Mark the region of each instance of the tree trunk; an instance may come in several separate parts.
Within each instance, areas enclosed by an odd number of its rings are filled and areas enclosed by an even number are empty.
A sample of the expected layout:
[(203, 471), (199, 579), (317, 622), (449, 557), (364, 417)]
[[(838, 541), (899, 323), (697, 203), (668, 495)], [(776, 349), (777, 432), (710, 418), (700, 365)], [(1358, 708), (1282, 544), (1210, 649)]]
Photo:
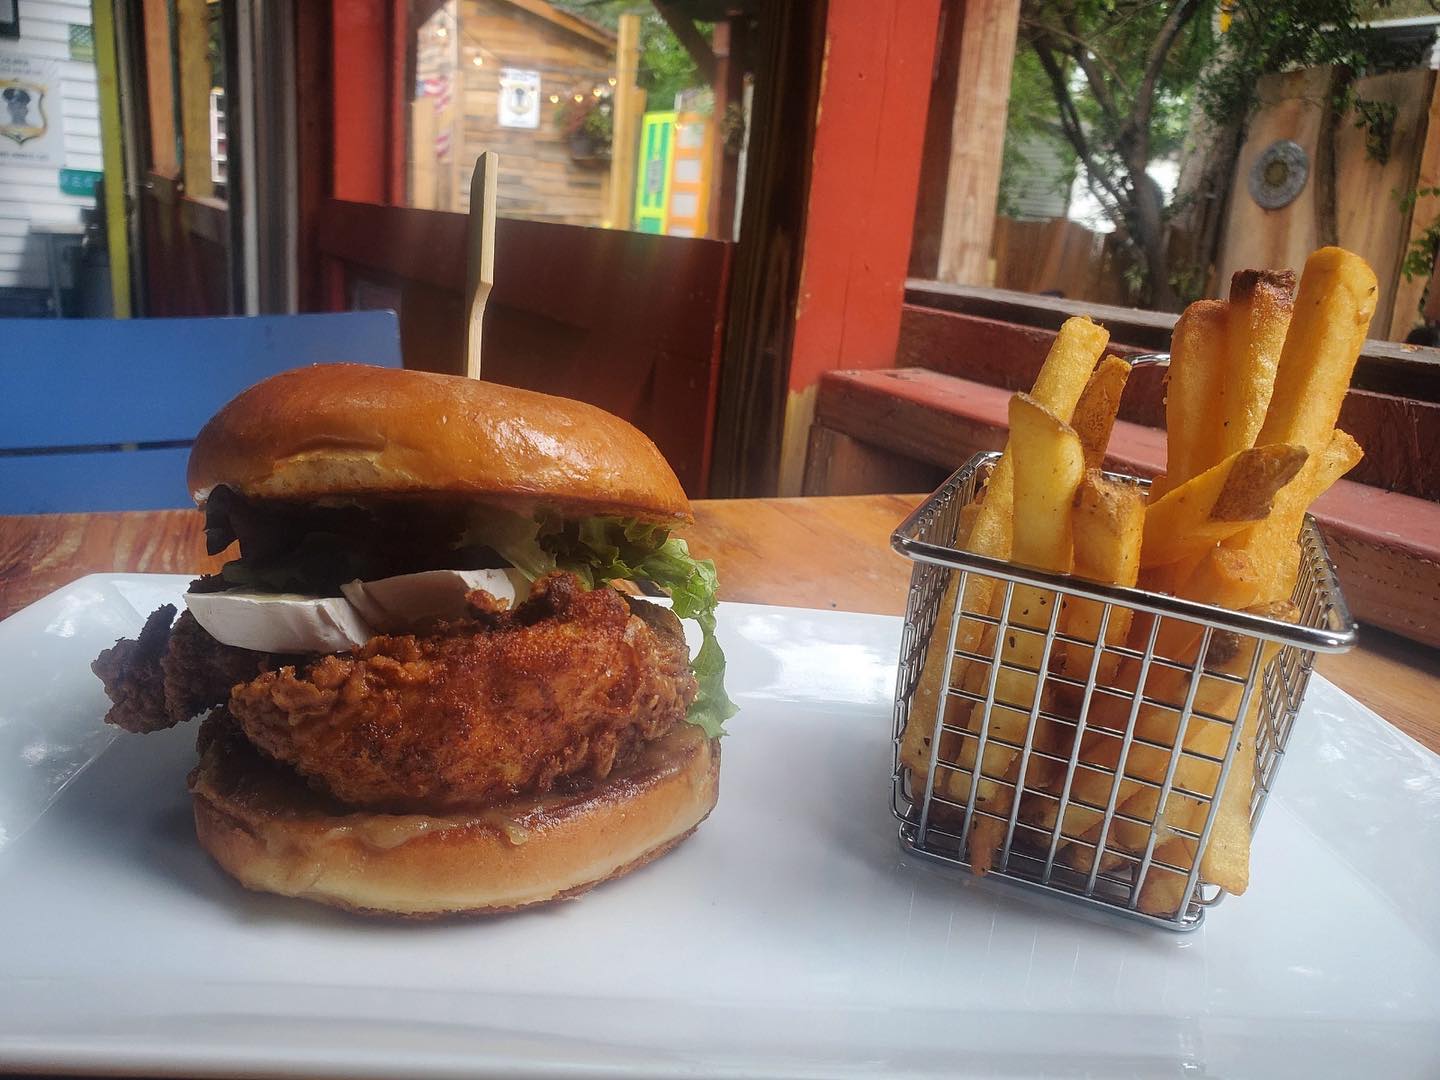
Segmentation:
[(1171, 281), (1162, 214), (1163, 198), (1158, 185), (1145, 170), (1145, 161), (1135, 160), (1129, 166), (1133, 193), (1132, 238), (1139, 250), (1146, 269), (1148, 300), (1153, 309), (1164, 311), (1178, 311), (1179, 302)]

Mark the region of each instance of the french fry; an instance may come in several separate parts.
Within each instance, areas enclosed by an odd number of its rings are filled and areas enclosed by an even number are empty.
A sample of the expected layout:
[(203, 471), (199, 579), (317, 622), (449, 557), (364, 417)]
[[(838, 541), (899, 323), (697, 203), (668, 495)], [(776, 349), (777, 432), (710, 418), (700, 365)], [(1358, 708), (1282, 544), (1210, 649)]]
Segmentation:
[[(1290, 271), (1243, 270), (1231, 276), (1225, 364), (1218, 385), (1218, 398), (1205, 421), (1212, 426), (1219, 420), (1218, 445), (1221, 458), (1256, 445), (1256, 437), (1262, 428), (1272, 395), (1278, 363), (1291, 319), (1296, 276)], [(1201, 422), (1198, 415), (1192, 422)]]
[[(1089, 468), (1076, 492), (1071, 512), (1074, 555), (1072, 573), (1096, 582), (1130, 587), (1136, 583), (1144, 508), (1143, 496), (1135, 486), (1107, 480), (1097, 468)], [(1104, 615), (1103, 602), (1071, 598), (1064, 602), (1058, 629), (1061, 633), (1093, 644), (1061, 643), (1056, 647), (1059, 671), (1076, 680), (1087, 680)], [(1041, 716), (1034, 738), (1034, 746), (1057, 756), (1068, 755), (1073, 747), (1073, 727)], [(1038, 756), (1032, 760), (1026, 786), (1056, 791), (1060, 770), (1057, 763)], [(1124, 607), (1112, 607), (1105, 631), (1105, 643), (1117, 647), (1125, 642), (1134, 610)], [(1058, 710), (1078, 715), (1082, 694), (1074, 687), (1052, 684), (1046, 695)], [(1112, 681), (1119, 664), (1119, 654), (1105, 652), (1096, 670), (1097, 685)]]
[(1363, 451), (1351, 436), (1336, 429), (1320, 453), (1311, 456), (1296, 478), (1278, 494), (1272, 511), (1264, 520), (1225, 540), (1224, 546), (1246, 552), (1257, 566), (1263, 568), (1267, 577), (1258, 597), (1265, 601), (1289, 599), (1297, 578), (1300, 555), (1297, 538), (1308, 507), (1363, 457)]
[[(1137, 582), (1145, 512), (1143, 496), (1136, 487), (1108, 480), (1095, 468), (1090, 466), (1076, 492), (1072, 512), (1074, 575), (1096, 582), (1131, 587)], [(1099, 601), (1075, 600), (1067, 602), (1061, 617), (1061, 631), (1067, 635), (1090, 642), (1098, 641), (1104, 606)], [(1092, 648), (1069, 644), (1063, 646), (1063, 673), (1072, 678), (1087, 679), (1093, 655)], [(1106, 643), (1119, 645), (1127, 640), (1133, 609), (1114, 607), (1106, 629)], [(1119, 657), (1103, 656), (1096, 680), (1107, 683), (1113, 680)]]
[[(902, 760), (911, 770), (916, 786), (928, 785), (929, 745), (938, 703), (948, 685), (962, 685), (969, 665), (963, 661), (952, 663), (947, 651), (958, 576), (953, 574), (942, 600), (902, 738)], [(1059, 417), (1069, 419), (1109, 339), (1108, 331), (1086, 317), (1068, 319), (1061, 327), (1032, 389), (1031, 397)], [(1010, 444), (992, 471), (980, 508), (968, 532), (964, 548), (974, 553), (1006, 559), (1011, 556), (1013, 467)], [(992, 579), (970, 578), (961, 610), (988, 613), (995, 598)], [(964, 620), (956, 633), (956, 649), (975, 652), (982, 643), (982, 623)], [(946, 703), (947, 721), (962, 727), (970, 712), (953, 701)], [(940, 749), (945, 760), (955, 761), (948, 743)], [(964, 777), (952, 777), (957, 784), (969, 784)]]
[[(1214, 756), (1222, 756), (1235, 730), (1229, 725), (1204, 718), (1201, 713), (1241, 722), (1236, 710), (1243, 695), (1243, 686), (1206, 675), (1202, 677), (1193, 702), (1194, 713), (1184, 733), (1184, 750)], [(1213, 638), (1205, 670), (1231, 676), (1248, 676), (1256, 649), (1256, 640), (1216, 633)], [(1184, 789), (1201, 793), (1213, 791), (1218, 780), (1218, 768), (1203, 759), (1183, 755), (1177, 762), (1174, 783)], [(1170, 754), (1143, 746), (1133, 749), (1125, 772), (1161, 784)], [(1151, 710), (1145, 719), (1144, 738), (1173, 745), (1179, 714), (1168, 710)], [(1138, 784), (1123, 808), (1131, 817), (1155, 819), (1160, 795), (1156, 788)], [(1165, 823), (1194, 830), (1194, 812), (1198, 806), (1203, 823), (1204, 805), (1174, 794), (1166, 804)], [(1123, 845), (1144, 845), (1149, 829), (1123, 821), (1115, 833)], [(1246, 610), (1274, 618), (1294, 619), (1297, 614), (1293, 606), (1287, 602), (1254, 606)], [(1269, 642), (1261, 660), (1261, 670), (1279, 647)], [(1170, 702), (1177, 707), (1183, 705), (1184, 693)], [(1221, 833), (1233, 832), (1233, 821)]]
[(1167, 436), (1167, 470), (1159, 490), (1152, 488), (1152, 499), (1200, 474), (1223, 458), (1214, 425), (1204, 422), (1219, 395), (1225, 361), (1229, 308), (1225, 301), (1209, 300), (1190, 304), (1177, 321), (1173, 333), (1166, 396)]
[[(1256, 735), (1261, 697), (1257, 687), (1244, 716), (1237, 719), (1236, 728), (1195, 719), (1186, 738), (1186, 750), (1222, 757), (1231, 738), (1238, 740), (1201, 863), (1203, 878), (1238, 896), (1247, 889), (1249, 880), (1250, 812), (1256, 762)], [(1184, 836), (1172, 835), (1157, 847), (1156, 857), (1187, 872), (1185, 877), (1167, 869), (1153, 869), (1142, 886), (1139, 908), (1149, 914), (1174, 915), (1185, 898), (1185, 883), (1195, 855), (1196, 841)], [(1182, 828), (1198, 834), (1203, 828), (1208, 803), (1171, 791), (1162, 821), (1167, 828)], [(1219, 778), (1219, 767), (1205, 760), (1183, 755), (1177, 765), (1174, 786), (1191, 791), (1213, 793)], [(1242, 676), (1248, 673), (1257, 644), (1252, 639), (1225, 668), (1229, 673)], [(1284, 603), (1259, 606), (1250, 610), (1273, 617), (1293, 620), (1298, 613), (1292, 604)], [(1231, 684), (1214, 714), (1232, 716), (1243, 690)], [(1278, 650), (1278, 644), (1265, 641), (1258, 669), (1263, 672)], [(1143, 816), (1148, 807), (1135, 806), (1133, 812)], [(1197, 691), (1196, 709), (1203, 708)], [(1153, 793), (1150, 803), (1158, 802), (1158, 793)]]
[(1337, 247), (1319, 248), (1307, 259), (1295, 304), (1296, 313), (1279, 359), (1270, 406), (1255, 443), (1286, 443), (1303, 445), (1313, 453), (1321, 452), (1329, 442), (1375, 309), (1378, 291), (1375, 274), (1362, 258)]
[(1076, 404), (1070, 422), (1081, 442), (1087, 469), (1102, 469), (1110, 435), (1116, 418), (1120, 402), (1130, 371), (1129, 363), (1113, 355), (1108, 355), (1096, 366)]
[[(1256, 732), (1261, 695), (1257, 689), (1243, 722), (1231, 767), (1207, 844), (1201, 859), (1201, 872), (1207, 880), (1236, 895), (1243, 894), (1248, 887), (1251, 839), (1250, 805), (1254, 790), (1257, 751)], [(1268, 656), (1262, 660), (1261, 671), (1268, 662)], [(1268, 651), (1272, 656), (1276, 647), (1272, 644)]]
[[(1077, 435), (1062, 419), (1027, 395), (1017, 394), (1011, 400), (1009, 414), (1013, 463), (1014, 534), (1011, 560), (1037, 569), (1066, 572), (1071, 569), (1073, 546), (1070, 509), (1085, 471), (1084, 453)], [(995, 673), (994, 705), (989, 716), (989, 739), (1018, 743), (1024, 741), (1037, 691), (1037, 677), (1024, 669), (1038, 671), (1044, 667), (1045, 633), (1052, 621), (1053, 592), (1019, 584), (1013, 590), (1010, 606), (1010, 628), (999, 645), (1002, 665)], [(1011, 778), (1016, 762), (1015, 750), (991, 740), (979, 769), (977, 806), (996, 814), (1010, 809), (1011, 789), (996, 780)], [(970, 857), (975, 872), (984, 874), (1003, 834), (1003, 824), (991, 818), (977, 817), (971, 840)], [(966, 739), (960, 763), (974, 769), (975, 743)], [(976, 703), (971, 718), (972, 729), (979, 730), (985, 706)]]
[[(1063, 836), (1096, 842), (1103, 813), (1093, 807), (1105, 807), (1113, 785), (1113, 774), (1119, 769), (1123, 735), (1131, 707), (1131, 698), (1097, 693), (1090, 705), (1087, 736), (1083, 742), (1062, 828)], [(1261, 576), (1248, 553), (1217, 547), (1176, 591), (1180, 595), (1238, 609), (1252, 605), (1262, 586)], [(1198, 625), (1168, 618), (1156, 634), (1154, 654), (1187, 665), (1194, 663), (1202, 633)], [(1145, 689), (1147, 696), (1166, 701), (1183, 701), (1185, 674), (1171, 667), (1151, 666)], [(1125, 659), (1112, 683), (1126, 695), (1133, 695), (1138, 684), (1140, 661)], [(1067, 853), (1068, 864), (1088, 872), (1093, 851), (1078, 844)], [(1148, 641), (1151, 622), (1148, 618), (1132, 626), (1129, 644), (1142, 650)], [(1120, 807), (1134, 797), (1141, 785), (1123, 777), (1116, 803)], [(1051, 803), (1042, 819), (1043, 828), (1053, 829), (1057, 807)], [(1137, 719), (1137, 736), (1155, 728), (1143, 715)], [(1129, 834), (1114, 830), (1117, 843)]]
[(1295, 477), (1308, 457), (1304, 447), (1279, 444), (1237, 451), (1218, 464), (1164, 495), (1147, 508), (1141, 560), (1144, 566), (1164, 565), (1199, 555), (1253, 523), (1262, 520), (1271, 512), (1276, 493)]

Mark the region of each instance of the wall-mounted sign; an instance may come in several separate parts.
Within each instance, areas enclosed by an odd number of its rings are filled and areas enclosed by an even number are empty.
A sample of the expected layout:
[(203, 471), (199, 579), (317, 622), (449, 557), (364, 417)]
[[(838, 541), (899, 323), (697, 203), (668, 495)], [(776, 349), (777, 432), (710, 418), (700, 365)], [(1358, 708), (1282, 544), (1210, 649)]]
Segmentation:
[(0, 161), (40, 165), (60, 165), (63, 161), (63, 136), (59, 95), (60, 82), (57, 62), (0, 51)]
[(1267, 210), (1278, 210), (1292, 203), (1306, 186), (1309, 170), (1309, 159), (1304, 148), (1292, 140), (1285, 139), (1276, 141), (1264, 149), (1254, 162), (1248, 178), (1248, 190), (1257, 204)]
[(92, 196), (97, 183), (102, 179), (103, 174), (98, 171), (63, 168), (59, 170), (58, 181), (60, 191), (64, 194), (78, 196)]
[(536, 129), (539, 125), (540, 107), (540, 71), (504, 67), (500, 73), (500, 92), (498, 108), (499, 125), (503, 127)]

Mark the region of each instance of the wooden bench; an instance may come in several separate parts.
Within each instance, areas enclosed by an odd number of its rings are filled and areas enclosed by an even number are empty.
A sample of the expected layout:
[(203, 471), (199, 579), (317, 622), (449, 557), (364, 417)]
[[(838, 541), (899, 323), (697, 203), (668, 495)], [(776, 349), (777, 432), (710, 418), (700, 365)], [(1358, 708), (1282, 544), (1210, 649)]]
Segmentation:
[[(821, 379), (803, 489), (806, 495), (855, 494), (931, 488), (977, 451), (1001, 449), (1006, 438), (1008, 401), (1013, 391), (922, 367), (832, 372)], [(1440, 503), (1344, 480), (1319, 500), (1314, 508), (1356, 617), (1426, 644), (1440, 645)], [(1164, 431), (1121, 419), (1112, 434), (1107, 464), (1118, 470), (1151, 477), (1164, 470)]]
[(397, 317), (391, 311), (222, 318), (99, 320), (8, 320), (3, 324), (4, 346), (0, 351), (0, 514), (166, 509), (191, 506), (184, 475), (190, 447), (202, 426), (225, 402), (253, 383), (282, 371), (311, 364), (347, 361), (399, 368), (401, 361)]

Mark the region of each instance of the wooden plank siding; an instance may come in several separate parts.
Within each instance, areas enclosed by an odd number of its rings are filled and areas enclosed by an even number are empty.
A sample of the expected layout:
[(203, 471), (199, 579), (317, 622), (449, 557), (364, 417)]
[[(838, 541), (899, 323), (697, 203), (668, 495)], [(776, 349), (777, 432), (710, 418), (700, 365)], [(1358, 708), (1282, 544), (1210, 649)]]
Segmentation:
[[(475, 157), (489, 149), (501, 155), (496, 210), (501, 215), (565, 224), (600, 225), (605, 219), (609, 162), (581, 163), (572, 158), (567, 133), (557, 122), (557, 114), (575, 92), (588, 94), (596, 86), (608, 88), (607, 80), (615, 74), (613, 43), (604, 30), (585, 35), (505, 0), (462, 0), (460, 18), (461, 44), (459, 62), (463, 87), (459, 146), (460, 192), (467, 192)], [(540, 123), (536, 129), (506, 128), (498, 124), (499, 77), (504, 66), (540, 71)], [(560, 95), (560, 104), (550, 103), (551, 94)]]
[[(1380, 292), (1371, 333), (1383, 337), (1391, 333), (1402, 250), (1409, 236), (1410, 218), (1399, 211), (1395, 196), (1412, 188), (1419, 173), (1434, 80), (1431, 70), (1415, 70), (1370, 76), (1357, 80), (1352, 87), (1357, 97), (1392, 104), (1396, 110), (1386, 160), (1379, 160), (1367, 150), (1367, 133), (1351, 111), (1331, 121), (1330, 97), (1336, 85), (1334, 70), (1328, 68), (1310, 68), (1262, 77), (1258, 86), (1261, 102), (1236, 162), (1228, 216), (1216, 265), (1215, 290), (1223, 293), (1234, 270), (1250, 267), (1300, 270), (1308, 254), (1317, 247), (1334, 243), (1363, 255), (1376, 273)], [(1293, 140), (1305, 150), (1311, 166), (1308, 180), (1293, 202), (1279, 210), (1263, 210), (1248, 193), (1249, 174), (1264, 150), (1279, 139)]]

